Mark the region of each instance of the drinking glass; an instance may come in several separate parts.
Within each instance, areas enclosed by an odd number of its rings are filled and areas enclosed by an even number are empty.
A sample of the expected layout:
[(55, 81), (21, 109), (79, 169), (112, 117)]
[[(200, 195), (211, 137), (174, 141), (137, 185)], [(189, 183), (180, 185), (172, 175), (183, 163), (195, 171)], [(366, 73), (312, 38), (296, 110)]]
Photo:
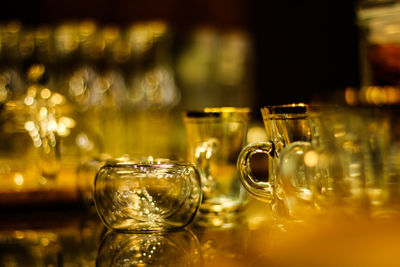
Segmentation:
[(192, 163), (183, 161), (161, 160), (162, 159), (133, 162), (118, 162), (105, 164), (98, 172), (95, 179), (94, 192), (94, 200), (99, 215), (106, 226), (113, 230), (128, 231), (158, 231), (169, 230), (183, 227), (189, 224), (195, 216), (201, 201), (200, 175)]
[(251, 111), (247, 108), (221, 107), (223, 108), (209, 108), (199, 111), (188, 111), (184, 113), (184, 119), (188, 141), (188, 156), (189, 160), (195, 163), (200, 172), (203, 194), (203, 200), (200, 209), (201, 218), (209, 217), (210, 221), (205, 220), (204, 222), (214, 224), (213, 221), (218, 224), (229, 223), (222, 218), (227, 218), (236, 214), (244, 208), (247, 200), (247, 194), (240, 184), (236, 167), (236, 160), (244, 144), (246, 135), (247, 126)]

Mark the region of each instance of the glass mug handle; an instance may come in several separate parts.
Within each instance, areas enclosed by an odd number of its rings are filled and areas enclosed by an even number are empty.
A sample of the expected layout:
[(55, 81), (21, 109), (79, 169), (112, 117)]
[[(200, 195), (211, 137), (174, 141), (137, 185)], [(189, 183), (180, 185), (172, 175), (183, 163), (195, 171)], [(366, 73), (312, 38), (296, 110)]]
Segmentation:
[(240, 175), (239, 176), (243, 186), (249, 193), (258, 199), (267, 202), (271, 202), (273, 198), (273, 191), (274, 183), (271, 179), (272, 176), (269, 164), (268, 165), (268, 181), (262, 181), (256, 178), (252, 173), (250, 163), (251, 158), (255, 154), (262, 153), (268, 155), (268, 162), (272, 159), (276, 159), (275, 146), (273, 142), (269, 141), (267, 142), (258, 142), (250, 144), (243, 148), (243, 149), (239, 155), (237, 162), (237, 167), (239, 171)]
[(202, 190), (207, 193), (213, 192), (216, 188), (217, 184), (214, 178), (211, 173), (211, 157), (215, 154), (217, 150), (219, 145), (219, 141), (215, 138), (211, 138), (202, 142), (197, 146), (195, 150), (196, 166), (199, 171), (201, 179), (202, 186)]

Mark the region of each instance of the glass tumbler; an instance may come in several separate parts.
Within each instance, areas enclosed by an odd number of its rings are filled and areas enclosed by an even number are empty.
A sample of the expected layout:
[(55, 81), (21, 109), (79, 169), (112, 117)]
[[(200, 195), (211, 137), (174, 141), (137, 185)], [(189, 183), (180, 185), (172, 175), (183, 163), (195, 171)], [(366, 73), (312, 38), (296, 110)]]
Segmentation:
[(200, 175), (192, 163), (183, 161), (159, 160), (141, 162), (125, 162), (109, 163), (103, 166), (98, 172), (95, 179), (94, 194), (94, 200), (99, 216), (108, 228), (121, 231), (157, 231), (170, 230), (187, 226), (193, 219), (201, 202), (202, 194), (200, 184)]
[(188, 141), (188, 157), (190, 161), (195, 163), (201, 175), (202, 188), (203, 192), (203, 200), (200, 209), (201, 215), (219, 215), (215, 219), (220, 219), (226, 215), (227, 217), (236, 213), (244, 208), (247, 198), (246, 192), (240, 184), (236, 167), (236, 160), (244, 144), (246, 135), (247, 125), (250, 115), (250, 110), (245, 108), (222, 107), (224, 108), (209, 108), (199, 111), (187, 111), (184, 115), (184, 119)]

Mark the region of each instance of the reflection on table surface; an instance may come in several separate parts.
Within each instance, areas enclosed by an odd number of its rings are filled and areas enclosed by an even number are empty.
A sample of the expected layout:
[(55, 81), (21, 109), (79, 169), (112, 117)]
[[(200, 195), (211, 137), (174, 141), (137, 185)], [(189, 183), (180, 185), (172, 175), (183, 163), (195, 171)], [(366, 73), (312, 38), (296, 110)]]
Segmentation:
[(2, 210), (0, 227), (0, 266), (212, 266), (399, 266), (400, 262), (398, 255), (400, 248), (400, 220), (396, 219), (374, 221), (363, 219), (336, 218), (315, 223), (303, 224), (296, 223), (288, 224), (283, 228), (273, 224), (265, 204), (251, 199), (244, 223), (228, 228), (197, 228), (193, 225), (180, 231), (161, 233), (123, 233), (111, 232), (105, 229), (94, 210), (73, 206), (59, 206), (42, 210), (34, 209)]

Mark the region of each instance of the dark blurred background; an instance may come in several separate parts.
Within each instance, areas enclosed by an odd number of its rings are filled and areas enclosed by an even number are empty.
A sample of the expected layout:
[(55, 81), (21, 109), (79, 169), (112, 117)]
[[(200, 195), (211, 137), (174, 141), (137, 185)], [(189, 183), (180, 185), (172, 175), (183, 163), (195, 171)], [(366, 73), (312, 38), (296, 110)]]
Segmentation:
[(359, 85), (358, 35), (356, 24), (354, 0), (327, 1), (307, 0), (253, 1), (237, 0), (195, 0), (191, 1), (177, 0), (154, 1), (120, 0), (111, 1), (101, 0), (66, 0), (55, 1), (47, 0), (31, 1), (16, 0), (1, 3), (0, 18), (2, 22), (18, 19), (25, 25), (58, 24), (70, 19), (93, 19), (100, 24), (113, 24), (124, 26), (139, 21), (160, 19), (169, 23), (175, 34), (175, 45), (179, 47), (181, 38), (199, 26), (210, 26), (219, 31), (228, 31), (232, 29), (240, 29), (249, 34), (252, 41), (253, 52), (251, 69), (253, 93), (252, 102), (253, 106), (294, 102), (306, 102), (321, 96), (326, 97), (336, 90)]

